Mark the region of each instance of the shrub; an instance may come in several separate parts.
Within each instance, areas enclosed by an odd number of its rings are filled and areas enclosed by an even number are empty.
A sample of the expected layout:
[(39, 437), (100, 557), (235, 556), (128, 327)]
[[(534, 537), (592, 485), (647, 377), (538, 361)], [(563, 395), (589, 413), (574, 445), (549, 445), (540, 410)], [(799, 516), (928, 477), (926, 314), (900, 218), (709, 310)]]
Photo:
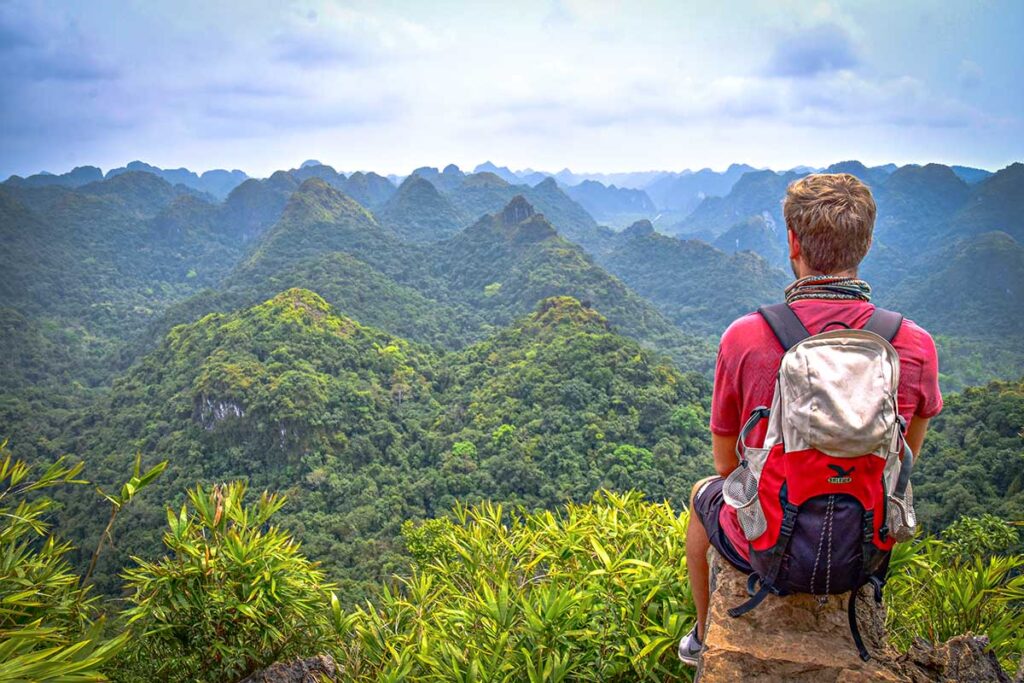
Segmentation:
[(65, 557), (73, 546), (52, 536), (46, 517), (54, 508), (53, 500), (39, 492), (61, 485), (87, 483), (76, 478), (82, 469), (82, 464), (70, 465), (61, 457), (36, 477), (24, 461), (14, 460), (5, 441), (0, 445), (0, 680), (65, 681), (100, 680), (99, 668), (126, 642), (124, 635), (109, 640), (102, 637), (102, 620), (95, 620), (95, 598), (88, 596)]
[(349, 614), (344, 620), (339, 653), (349, 678), (360, 681), (426, 680), (463, 681), (477, 680), (586, 681), (688, 680), (690, 675), (677, 661), (674, 648), (695, 617), (686, 581), (685, 550), (686, 515), (676, 515), (669, 506), (647, 503), (636, 491), (622, 495), (599, 491), (587, 505), (568, 504), (561, 512), (511, 513), (491, 503), (455, 508), (456, 524), (431, 526), (428, 544), (420, 543), (413, 573), (395, 589), (383, 589), (378, 600)]
[(321, 570), (301, 554), (298, 542), (277, 527), (269, 525), (269, 519), (284, 505), (284, 498), (264, 492), (254, 505), (244, 505), (245, 484), (236, 482), (205, 489), (200, 485), (187, 493), (189, 502), (178, 512), (168, 508), (168, 529), (162, 537), (169, 554), (155, 563), (136, 559), (138, 566), (124, 573), (132, 605), (125, 611), (136, 637), (110, 675), (120, 680), (209, 681), (238, 680), (256, 669), (282, 659), (317, 652), (330, 628), (333, 596)]
[(983, 634), (989, 638), (991, 649), (1007, 670), (1013, 671), (1020, 664), (1016, 659), (1024, 649), (1024, 555), (990, 553), (1012, 547), (1017, 543), (1016, 530), (1010, 525), (991, 516), (980, 518), (963, 518), (951, 527), (942, 539), (929, 538), (895, 546), (886, 589), (890, 606), (888, 624), (890, 639), (897, 648), (905, 649), (916, 636), (938, 643), (965, 633)]

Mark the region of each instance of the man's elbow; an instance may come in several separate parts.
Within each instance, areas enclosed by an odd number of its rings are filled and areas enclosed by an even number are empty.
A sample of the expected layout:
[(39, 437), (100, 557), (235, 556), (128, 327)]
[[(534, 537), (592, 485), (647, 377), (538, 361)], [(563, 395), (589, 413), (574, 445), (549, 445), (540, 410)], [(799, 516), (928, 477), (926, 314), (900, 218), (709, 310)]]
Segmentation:
[(715, 470), (719, 476), (726, 477), (734, 471), (738, 465), (737, 463), (723, 463), (715, 462)]
[(723, 477), (728, 476), (738, 465), (738, 460), (736, 454), (737, 435), (726, 436), (722, 435), (712, 434), (712, 450), (714, 466), (717, 473)]

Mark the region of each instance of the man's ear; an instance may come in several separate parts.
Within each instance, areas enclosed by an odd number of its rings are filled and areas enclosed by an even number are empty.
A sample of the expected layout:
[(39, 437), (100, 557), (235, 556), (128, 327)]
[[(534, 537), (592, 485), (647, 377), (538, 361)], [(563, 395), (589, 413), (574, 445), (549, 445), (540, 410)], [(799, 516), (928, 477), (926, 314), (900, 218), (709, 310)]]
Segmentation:
[(794, 261), (799, 260), (801, 252), (799, 240), (792, 229), (787, 229), (787, 235), (789, 250), (789, 260)]

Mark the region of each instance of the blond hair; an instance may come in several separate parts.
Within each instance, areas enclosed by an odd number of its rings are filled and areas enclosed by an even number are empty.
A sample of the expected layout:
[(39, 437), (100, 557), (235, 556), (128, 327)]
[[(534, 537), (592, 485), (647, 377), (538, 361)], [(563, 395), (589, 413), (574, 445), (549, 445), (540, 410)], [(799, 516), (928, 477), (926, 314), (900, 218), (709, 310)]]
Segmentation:
[(877, 208), (868, 187), (853, 175), (838, 172), (838, 174), (812, 174), (791, 183), (788, 188), (783, 208), (787, 228), (793, 231), (799, 241), (804, 260), (808, 266), (823, 274), (832, 274), (856, 269), (870, 249)]

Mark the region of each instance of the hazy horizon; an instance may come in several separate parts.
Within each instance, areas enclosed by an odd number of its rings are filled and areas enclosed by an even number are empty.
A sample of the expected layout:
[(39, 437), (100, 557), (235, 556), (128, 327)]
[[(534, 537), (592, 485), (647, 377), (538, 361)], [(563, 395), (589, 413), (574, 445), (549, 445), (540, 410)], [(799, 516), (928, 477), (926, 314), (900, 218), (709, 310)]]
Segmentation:
[(15, 0), (0, 4), (0, 88), (0, 178), (95, 164), (105, 170), (138, 159), (163, 168), (238, 168), (258, 178), (313, 158), (348, 172), (359, 169), (402, 175), (419, 166), (457, 165), (467, 171), (487, 159), (500, 166), (583, 173), (724, 168), (732, 162), (781, 169), (856, 159), (870, 165), (938, 162), (996, 170), (1024, 157), (1024, 89), (1020, 89), (1024, 3), (1000, 1), (943, 3), (819, 2), (636, 3), (548, 0), (493, 6), (450, 2), (303, 2), (290, 5), (184, 2), (131, 5), (109, 1), (76, 5)]
[[(201, 168), (160, 166), (143, 159), (133, 159), (108, 167), (102, 167), (95, 164), (81, 164), (85, 166), (97, 166), (105, 174), (113, 169), (123, 168), (134, 162), (149, 163), (165, 171), (186, 170), (201, 175), (205, 172), (215, 170), (241, 171), (254, 178), (265, 178), (277, 171), (287, 171), (299, 168), (308, 161), (318, 161), (322, 164), (334, 168), (337, 172), (349, 175), (358, 172), (366, 173), (373, 172), (386, 177), (405, 178), (417, 169), (430, 167), (442, 170), (451, 162), (431, 164), (419, 164), (409, 169), (397, 171), (372, 168), (342, 168), (324, 159), (305, 159), (299, 162), (282, 164), (263, 174), (253, 174), (246, 169), (227, 166)], [(504, 167), (517, 174), (539, 173), (551, 176), (567, 171), (578, 177), (595, 176), (610, 176), (636, 174), (670, 174), (693, 173), (708, 170), (723, 174), (731, 165), (741, 165), (745, 162), (733, 162), (720, 167), (701, 166), (697, 167), (646, 169), (615, 169), (599, 171), (566, 167), (555, 169), (530, 167), (516, 168), (488, 159), (480, 162), (463, 166), (456, 164), (463, 173), (473, 173), (474, 169), (489, 162), (498, 167)], [(801, 164), (784, 168), (765, 166), (754, 166), (755, 170), (770, 170), (778, 174), (805, 167), (824, 169), (834, 164), (849, 161), (860, 161), (868, 167), (883, 166), (891, 162), (868, 164), (859, 159), (837, 159), (827, 164), (816, 166)], [(924, 166), (933, 163), (942, 163), (946, 165), (973, 168), (994, 173), (1019, 161), (1013, 161), (999, 168), (988, 168), (953, 162), (922, 161), (896, 165)], [(20, 176), (25, 177), (39, 173), (57, 175), (69, 172), (75, 168), (42, 169)]]

